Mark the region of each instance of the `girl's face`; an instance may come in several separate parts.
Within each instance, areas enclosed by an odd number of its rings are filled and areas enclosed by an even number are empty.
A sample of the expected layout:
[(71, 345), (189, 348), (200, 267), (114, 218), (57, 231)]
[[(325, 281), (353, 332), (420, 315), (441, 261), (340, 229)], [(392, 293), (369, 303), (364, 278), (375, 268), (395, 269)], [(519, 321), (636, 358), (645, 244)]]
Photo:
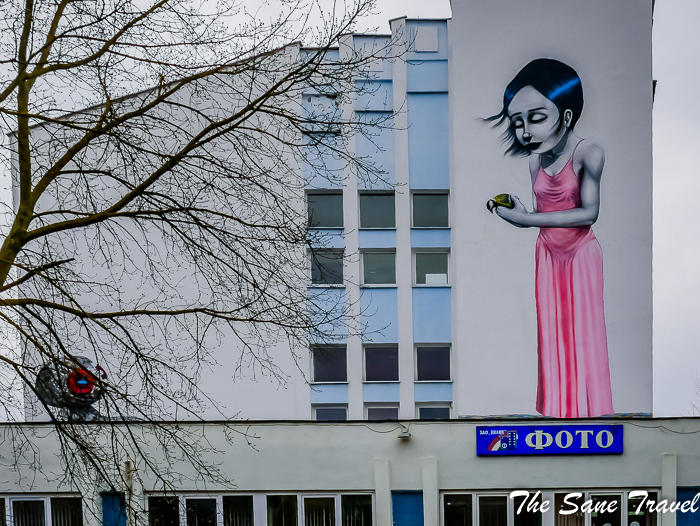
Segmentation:
[(556, 105), (537, 90), (531, 86), (525, 86), (513, 98), (508, 108), (508, 117), (515, 132), (517, 140), (531, 152), (539, 154), (551, 151), (559, 143), (566, 133), (567, 127), (564, 123)]

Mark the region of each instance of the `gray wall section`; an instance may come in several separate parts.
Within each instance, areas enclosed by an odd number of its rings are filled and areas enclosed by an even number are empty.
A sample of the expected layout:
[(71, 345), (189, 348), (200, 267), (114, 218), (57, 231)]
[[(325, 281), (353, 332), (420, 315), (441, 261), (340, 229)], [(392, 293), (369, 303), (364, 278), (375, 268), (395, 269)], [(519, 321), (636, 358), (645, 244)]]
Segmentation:
[[(400, 427), (394, 423), (346, 423), (324, 424), (308, 422), (242, 423), (237, 429), (251, 437), (251, 447), (244, 437), (226, 433), (220, 424), (193, 425), (196, 431), (204, 430), (209, 445), (219, 450), (204, 455), (234, 481), (236, 491), (375, 491), (377, 461), (388, 462), (390, 490), (422, 490), (427, 480), (434, 493), (436, 483), (438, 490), (505, 491), (516, 489), (598, 489), (661, 488), (663, 483), (671, 490), (678, 486), (700, 486), (700, 422), (690, 419), (640, 419), (614, 422), (624, 424), (624, 453), (620, 455), (583, 455), (507, 457), (476, 457), (476, 427), (480, 425), (516, 426), (520, 424), (537, 425), (538, 421), (416, 422), (408, 424), (411, 435), (409, 440), (399, 440)], [(57, 445), (48, 425), (24, 426), (34, 444), (40, 448), (41, 469), (36, 472), (36, 478), (23, 476), (6, 465), (14, 457), (12, 448), (18, 444), (9, 439), (13, 426), (0, 426), (0, 458), (4, 459), (3, 475), (0, 479), (0, 493), (70, 491), (54, 476), (62, 470), (56, 459)], [(184, 463), (171, 466), (183, 476), (173, 487), (174, 491), (208, 490), (214, 493), (232, 488), (198, 486), (192, 466)], [(664, 453), (677, 457), (677, 475), (664, 468)], [(151, 459), (158, 462), (162, 454), (151, 440), (148, 451)], [(144, 488), (148, 491), (158, 485), (140, 470)], [(594, 423), (611, 424), (610, 419)]]
[(531, 209), (531, 187), (526, 159), (504, 158), (498, 131), (478, 119), (500, 112), (505, 86), (526, 63), (538, 57), (558, 58), (574, 67), (582, 78), (586, 103), (575, 133), (603, 145), (607, 158), (602, 180), (600, 217), (593, 228), (604, 254), (606, 316), (614, 407), (616, 412), (650, 412), (652, 408), (651, 362), (652, 326), (651, 250), (652, 246), (651, 45), (651, 6), (649, 1), (569, 0), (458, 0), (452, 3), (453, 17), (450, 26), (451, 185), (454, 202), (453, 275), (456, 279), (453, 303), (453, 327), (457, 327), (454, 344), (459, 353), (458, 409), (460, 414), (535, 414), (537, 379), (537, 332), (534, 293), (534, 248), (538, 229), (517, 230), (486, 211), (485, 202), (495, 194), (506, 192), (517, 195)]

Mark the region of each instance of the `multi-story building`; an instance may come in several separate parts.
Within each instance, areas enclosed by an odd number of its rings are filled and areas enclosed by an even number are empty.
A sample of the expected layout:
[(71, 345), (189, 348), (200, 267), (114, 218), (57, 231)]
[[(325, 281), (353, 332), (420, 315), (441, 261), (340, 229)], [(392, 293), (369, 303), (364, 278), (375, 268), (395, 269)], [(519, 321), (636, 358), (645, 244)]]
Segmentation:
[[(331, 156), (323, 160), (328, 170), (345, 173), (343, 178), (312, 178), (303, 166), (310, 231), (325, 243), (309, 253), (309, 294), (319, 290), (348, 305), (353, 331), (339, 326), (333, 342), (310, 343), (309, 356), (296, 366), (285, 348), (274, 349), (274, 359), (290, 377), (284, 387), (242, 373), (233, 380), (228, 362), (201, 377), (213, 399), (228, 400), (255, 447), (242, 440), (227, 442), (227, 427), (217, 420), (198, 424), (214, 449), (206, 455), (235, 481), (235, 488), (206, 484), (190, 466), (181, 465), (182, 480), (164, 490), (144, 466), (125, 464), (131, 485), (114, 492), (97, 484), (91, 499), (103, 515), (82, 514), (89, 524), (124, 525), (124, 499), (144, 506), (152, 526), (274, 526), (465, 525), (494, 526), (641, 526), (697, 524), (699, 504), (687, 505), (688, 514), (654, 513), (647, 500), (690, 500), (699, 491), (697, 421), (651, 419), (651, 6), (650, 2), (492, 0), (454, 3), (452, 20), (391, 20), (392, 35), (407, 35), (393, 58), (374, 62), (368, 88), (341, 110), (361, 118), (394, 121), (371, 137), (358, 136), (350, 146), (357, 156), (371, 158), (384, 174), (376, 180), (360, 179)], [(578, 209), (596, 208), (594, 216), (559, 228), (589, 236), (591, 221), (605, 258), (604, 276), (581, 262), (571, 245), (533, 258), (538, 229), (517, 229), (488, 212), (486, 202), (501, 192), (517, 195), (530, 211), (534, 184), (549, 184), (568, 176)], [(12, 476), (0, 486), (6, 517), (11, 526), (75, 526), (80, 524), (79, 501), (45, 474), (63, 469), (46, 457), (42, 472), (31, 482)], [(542, 57), (571, 65), (585, 94), (585, 109), (567, 117), (553, 93), (521, 114), (507, 112), (518, 94), (505, 89), (523, 66)], [(514, 139), (527, 147), (550, 110), (556, 113), (554, 135), (573, 129), (585, 142), (573, 141), (566, 165), (530, 163), (516, 157), (504, 157), (498, 133), (485, 120), (504, 111)], [(349, 49), (387, 45), (392, 36), (348, 35), (343, 45)], [(555, 256), (573, 262), (549, 291), (543, 270)], [(326, 96), (311, 91), (301, 105), (324, 105)], [(43, 452), (58, 446), (50, 435), (37, 439)], [(592, 158), (604, 149), (605, 168), (595, 173)], [(27, 424), (40, 438), (50, 423)], [(514, 490), (530, 490), (531, 497), (508, 498)], [(557, 304), (555, 320), (550, 320), (549, 298)], [(545, 207), (545, 193), (538, 196), (538, 211)], [(587, 320), (600, 314), (603, 327)]]

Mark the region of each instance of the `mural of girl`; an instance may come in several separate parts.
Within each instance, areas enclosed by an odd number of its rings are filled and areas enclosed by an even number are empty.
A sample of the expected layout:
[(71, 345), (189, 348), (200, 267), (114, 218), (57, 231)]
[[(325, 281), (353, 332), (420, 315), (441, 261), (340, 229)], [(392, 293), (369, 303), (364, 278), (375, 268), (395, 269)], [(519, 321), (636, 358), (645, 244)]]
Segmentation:
[(488, 205), (503, 219), (519, 228), (540, 227), (540, 232), (536, 244), (536, 280), (535, 290), (538, 326), (538, 390), (536, 408), (542, 415), (563, 418), (592, 417), (613, 413), (604, 309), (602, 250), (591, 228), (598, 218), (600, 202), (600, 184), (604, 163), (604, 151), (598, 144), (578, 137), (573, 130), (582, 112), (584, 101), (581, 79), (573, 68), (555, 59), (541, 58), (528, 63), (505, 89), (502, 112), (486, 120), (509, 125), (503, 137), (508, 147), (506, 154), (528, 156), (533, 193), (533, 209), (530, 213), (515, 195), (509, 204), (497, 199)]

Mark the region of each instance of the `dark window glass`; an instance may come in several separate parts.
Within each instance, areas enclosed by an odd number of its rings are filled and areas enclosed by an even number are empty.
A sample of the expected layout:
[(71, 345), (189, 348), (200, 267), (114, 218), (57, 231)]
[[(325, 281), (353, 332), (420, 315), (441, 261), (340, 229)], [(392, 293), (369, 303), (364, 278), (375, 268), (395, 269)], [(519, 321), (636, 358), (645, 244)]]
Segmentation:
[(343, 284), (343, 255), (341, 251), (325, 250), (318, 250), (311, 253), (311, 270), (312, 284)]
[(394, 253), (376, 253), (368, 252), (363, 254), (364, 284), (396, 284), (395, 261), (396, 258)]
[(324, 498), (304, 498), (304, 506), (305, 526), (335, 526), (335, 499), (326, 497)]
[(81, 498), (78, 497), (62, 498), (51, 498), (51, 508), (52, 526), (82, 526), (83, 522), (82, 505)]
[[(607, 501), (607, 503), (604, 507), (601, 505), (601, 509), (605, 509), (605, 512), (591, 512), (591, 526), (621, 526), (621, 496), (617, 495), (591, 495), (591, 499), (593, 503), (593, 510), (597, 504)], [(615, 511), (608, 511), (611, 502), (615, 502)]]
[[(656, 502), (658, 498), (656, 492), (649, 492), (644, 505), (640, 509), (640, 503), (641, 505), (644, 497), (628, 498), (628, 526), (657, 526), (657, 513), (650, 513), (646, 506), (646, 502), (652, 501)], [(700, 524), (700, 511), (683, 513), (679, 510), (676, 514), (676, 522), (677, 526), (690, 526), (694, 524)], [(677, 493), (677, 501), (682, 502), (688, 500), (692, 500), (699, 491), (700, 493), (700, 488), (684, 495), (683, 489), (678, 488)], [(690, 518), (693, 515), (695, 515), (693, 522), (684, 519)], [(636, 513), (639, 507), (639, 514)]]
[(307, 198), (308, 206), (308, 214), (309, 228), (343, 228), (343, 198), (342, 194), (308, 194)]
[(372, 497), (369, 495), (341, 495), (341, 506), (342, 526), (372, 526)]
[(297, 517), (297, 499), (296, 495), (267, 495), (267, 526), (296, 526), (298, 522)]
[(343, 382), (347, 381), (347, 372), (346, 347), (316, 347), (312, 350), (313, 354), (313, 382)]
[(417, 381), (450, 381), (450, 351), (449, 347), (417, 347)]
[(420, 407), (419, 410), (419, 420), (448, 420), (450, 417), (450, 411), (449, 407)]
[(6, 526), (5, 507), (5, 502), (4, 498), (0, 498), (0, 526)]
[(394, 194), (360, 194), (360, 228), (395, 228), (395, 213)]
[(222, 499), (224, 520), (223, 521), (224, 526), (254, 526), (253, 496), (224, 496)]
[(463, 494), (444, 495), (444, 526), (472, 526), (472, 495)]
[(478, 498), (479, 506), (479, 526), (508, 526), (507, 515), (507, 497), (493, 496), (486, 496)]
[(179, 510), (178, 497), (149, 497), (148, 501), (149, 507), (149, 526), (179, 526)]
[[(530, 495), (526, 497), (522, 496), (514, 498), (514, 526), (541, 526), (542, 522), (542, 514), (538, 505), (536, 512), (532, 501), (532, 496)], [(535, 499), (535, 503), (541, 504), (542, 500), (541, 494)], [(524, 504), (519, 514), (518, 511), (525, 500), (528, 502)], [(528, 511), (528, 506), (531, 506), (531, 511)]]
[(186, 499), (186, 514), (187, 526), (216, 526), (217, 519), (216, 514), (216, 499)]
[(448, 282), (447, 276), (448, 268), (448, 257), (447, 253), (416, 253), (416, 284), (439, 285), (446, 285)]
[(13, 522), (14, 526), (45, 526), (45, 521), (44, 502), (36, 500), (32, 501), (22, 501), (14, 500), (12, 503)]
[(386, 347), (365, 347), (365, 381), (399, 381), (398, 352), (397, 346), (388, 346)]
[(567, 498), (569, 502), (575, 504), (577, 507), (577, 512), (570, 514), (561, 514), (561, 510), (568, 510), (572, 509), (571, 505), (564, 503), (564, 499), (567, 497), (568, 493), (557, 493), (555, 496), (555, 526), (585, 526), (585, 516), (581, 511), (581, 507), (585, 499), (583, 496), (577, 498), (571, 497)]
[(398, 420), (398, 407), (368, 407), (367, 410), (367, 419), (376, 421), (381, 420)]
[(347, 421), (347, 409), (344, 407), (317, 407), (315, 412), (316, 414), (316, 421)]
[(448, 227), (448, 194), (421, 194), (413, 193), (413, 227)]

